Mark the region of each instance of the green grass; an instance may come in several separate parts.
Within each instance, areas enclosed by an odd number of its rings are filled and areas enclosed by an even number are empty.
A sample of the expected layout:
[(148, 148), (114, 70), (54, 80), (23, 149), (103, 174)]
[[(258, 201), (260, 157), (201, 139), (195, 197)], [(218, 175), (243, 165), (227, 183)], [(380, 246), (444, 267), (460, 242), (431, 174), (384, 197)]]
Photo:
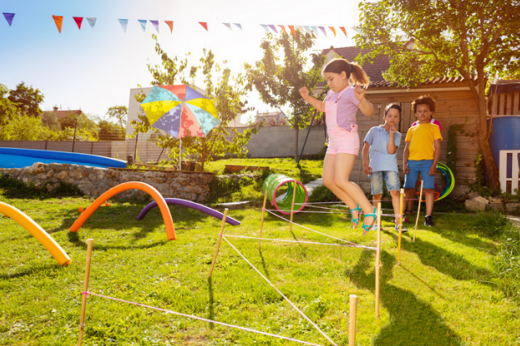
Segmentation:
[[(86, 240), (92, 238), (94, 242), (89, 291), (148, 305), (325, 345), (330, 344), (286, 302), (223, 240), (212, 279), (207, 278), (216, 244), (221, 222), (200, 212), (176, 206), (170, 206), (178, 239), (168, 242), (159, 209), (155, 208), (141, 221), (134, 220), (145, 204), (113, 202), (111, 207), (100, 207), (76, 234), (68, 230), (79, 214), (77, 208), (87, 206), (94, 200), (77, 197), (44, 199), (14, 196), (8, 188), (0, 189), (0, 201), (15, 206), (41, 225), (72, 258), (72, 264), (61, 268), (38, 241), (14, 221), (0, 216), (0, 345), (70, 345), (77, 342), (86, 253)], [(401, 263), (397, 264), (397, 236), (390, 218), (384, 218), (382, 235), (381, 318), (375, 319), (374, 271), (375, 251), (354, 248), (264, 241), (260, 252), (257, 241), (230, 237), (229, 241), (339, 345), (346, 345), (348, 340), (349, 294), (358, 294), (357, 345), (512, 345), (520, 343), (520, 305), (500, 283), (518, 278), (510, 273), (504, 251), (518, 251), (518, 245), (501, 245), (502, 237), (516, 236), (512, 227), (498, 214), (437, 213), (434, 228), (419, 227), (415, 244), (407, 233), (402, 240)], [(91, 296), (88, 300), (84, 341), (86, 345), (253, 345), (286, 345), (284, 341)], [(368, 246), (375, 246), (375, 232), (363, 237), (360, 228), (352, 230), (343, 214), (298, 213), (294, 221), (320, 232)], [(334, 243), (340, 242), (295, 226), (291, 232), (286, 222), (267, 214), (262, 237)], [(226, 226), (224, 234), (257, 236), (262, 216), (261, 208), (257, 203), (244, 208), (231, 209), (228, 214), (243, 223), (239, 226)], [(507, 274), (497, 276), (495, 270), (497, 266)]]

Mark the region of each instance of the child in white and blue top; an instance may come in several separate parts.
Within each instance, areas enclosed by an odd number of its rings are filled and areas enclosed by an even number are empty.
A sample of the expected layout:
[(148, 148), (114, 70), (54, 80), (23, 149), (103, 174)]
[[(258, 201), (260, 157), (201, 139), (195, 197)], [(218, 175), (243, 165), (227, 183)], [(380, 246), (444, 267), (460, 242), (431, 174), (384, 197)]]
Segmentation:
[[(383, 181), (384, 181), (391, 196), (395, 217), (395, 230), (399, 231), (399, 197), (400, 183), (399, 174), (396, 156), (398, 148), (401, 142), (402, 134), (395, 129), (399, 122), (401, 107), (397, 104), (389, 104), (385, 109), (385, 114), (383, 118), (385, 122), (383, 125), (372, 127), (364, 138), (363, 158), (364, 173), (371, 176), (371, 190), (373, 197), (373, 203), (376, 205), (381, 201), (383, 192)], [(402, 231), (407, 231), (403, 226)], [(370, 156), (370, 163), (368, 159)]]

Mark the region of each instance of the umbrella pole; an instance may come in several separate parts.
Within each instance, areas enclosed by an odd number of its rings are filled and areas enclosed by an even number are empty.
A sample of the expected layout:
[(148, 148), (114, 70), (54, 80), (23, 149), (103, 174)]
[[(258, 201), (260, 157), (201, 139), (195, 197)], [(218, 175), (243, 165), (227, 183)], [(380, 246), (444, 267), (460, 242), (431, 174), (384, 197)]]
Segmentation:
[(181, 148), (182, 142), (182, 138), (183, 137), (179, 136), (179, 171), (181, 171), (181, 165), (182, 157)]

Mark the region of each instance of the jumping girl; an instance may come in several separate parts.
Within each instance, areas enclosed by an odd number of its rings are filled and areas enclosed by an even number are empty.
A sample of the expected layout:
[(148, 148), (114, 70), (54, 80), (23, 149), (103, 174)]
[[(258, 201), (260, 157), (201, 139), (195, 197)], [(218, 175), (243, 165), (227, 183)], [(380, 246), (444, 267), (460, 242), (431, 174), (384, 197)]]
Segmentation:
[(326, 120), (329, 142), (323, 166), (323, 184), (350, 208), (352, 217), (352, 228), (357, 228), (359, 221), (359, 215), (362, 209), (365, 216), (363, 226), (363, 236), (374, 226), (376, 219), (376, 209), (367, 198), (359, 186), (349, 180), (354, 164), (360, 148), (360, 142), (357, 130), (356, 115), (358, 107), (365, 116), (371, 117), (374, 113), (373, 105), (365, 98), (365, 90), (362, 86), (367, 87), (369, 83), (369, 78), (361, 67), (355, 63), (350, 63), (344, 59), (332, 59), (324, 68), (322, 72), (330, 88), (324, 101), (317, 100), (309, 95), (309, 90), (303, 86), (299, 91), (303, 99), (319, 111), (326, 113)]

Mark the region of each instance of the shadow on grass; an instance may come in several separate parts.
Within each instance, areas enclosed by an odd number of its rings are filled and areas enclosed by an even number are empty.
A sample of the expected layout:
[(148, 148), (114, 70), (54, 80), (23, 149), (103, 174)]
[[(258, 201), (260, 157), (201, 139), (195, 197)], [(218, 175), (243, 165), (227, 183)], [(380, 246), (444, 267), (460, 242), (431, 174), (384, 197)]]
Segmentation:
[[(395, 258), (386, 252), (381, 253), (383, 266), (380, 284), (380, 296), (382, 305), (390, 313), (389, 324), (381, 328), (380, 332), (373, 341), (373, 345), (381, 346), (394, 345), (430, 345), (434, 346), (445, 345), (462, 345), (460, 338), (456, 333), (445, 325), (440, 314), (435, 311), (430, 305), (420, 300), (411, 292), (394, 286), (388, 283), (392, 276), (392, 269), (396, 262)], [(375, 252), (367, 250), (362, 253), (359, 261), (351, 272), (347, 272), (350, 276), (350, 281), (360, 288), (367, 289), (374, 292), (375, 280), (375, 275), (373, 271), (366, 273), (372, 266), (372, 262)]]
[[(97, 243), (93, 244), (93, 249), (98, 250), (105, 250), (112, 249), (125, 250), (146, 249), (164, 245), (170, 241), (166, 240), (162, 241), (140, 245), (105, 245)], [(87, 245), (85, 241), (81, 240), (77, 232), (69, 232), (68, 234), (69, 242), (75, 246), (81, 248), (86, 249)]]

